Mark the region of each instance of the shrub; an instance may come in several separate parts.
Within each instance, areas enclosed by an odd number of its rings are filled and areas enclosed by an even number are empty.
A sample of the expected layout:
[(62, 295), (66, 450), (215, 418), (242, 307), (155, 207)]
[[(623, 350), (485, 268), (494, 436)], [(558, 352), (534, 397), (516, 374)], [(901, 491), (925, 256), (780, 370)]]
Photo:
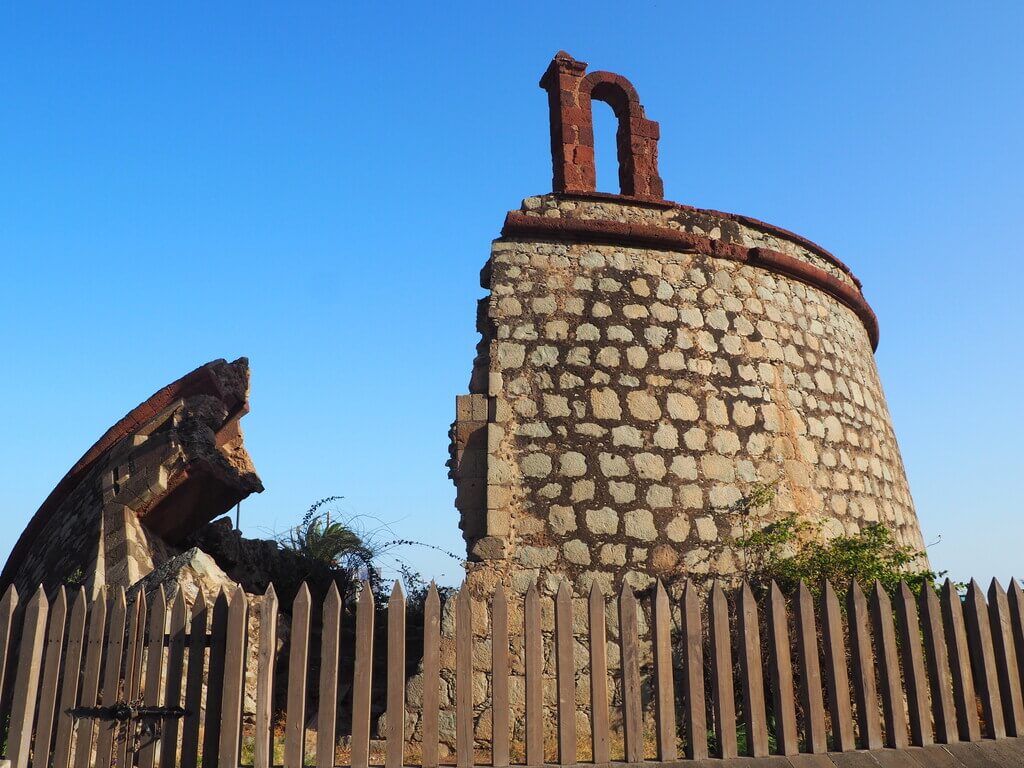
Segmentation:
[(754, 587), (763, 592), (774, 579), (784, 593), (791, 594), (802, 579), (813, 590), (817, 591), (825, 578), (841, 589), (855, 580), (866, 590), (871, 588), (876, 580), (891, 594), (904, 580), (916, 594), (923, 585), (933, 585), (946, 574), (926, 568), (923, 553), (912, 547), (900, 544), (890, 529), (881, 524), (866, 525), (857, 532), (826, 539), (822, 524), (800, 519), (795, 515), (789, 515), (781, 520), (737, 539), (735, 545), (741, 554), (743, 575)]

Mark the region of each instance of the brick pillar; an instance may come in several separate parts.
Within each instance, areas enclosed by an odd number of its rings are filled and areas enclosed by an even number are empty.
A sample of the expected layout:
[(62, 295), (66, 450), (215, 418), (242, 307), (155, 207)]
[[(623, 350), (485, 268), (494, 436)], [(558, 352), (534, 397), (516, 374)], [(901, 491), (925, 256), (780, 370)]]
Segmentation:
[(592, 120), (588, 95), (585, 109), (580, 103), (580, 86), (587, 66), (586, 62), (577, 61), (561, 50), (553, 59), (540, 81), (540, 86), (548, 92), (552, 158), (553, 162), (553, 190), (557, 192), (590, 192), (596, 189), (596, 176), (594, 161)]
[(659, 137), (658, 122), (647, 119), (635, 89), (627, 79), (614, 73), (598, 71), (585, 76), (587, 63), (577, 61), (565, 52), (558, 52), (540, 81), (540, 86), (548, 92), (553, 170), (553, 191), (583, 193), (596, 191), (596, 172), (594, 162), (594, 141), (592, 117), (592, 99), (603, 101), (611, 106), (618, 120), (617, 149), (619, 168), (620, 195), (662, 199), (664, 194), (662, 181), (658, 172), (657, 144)]

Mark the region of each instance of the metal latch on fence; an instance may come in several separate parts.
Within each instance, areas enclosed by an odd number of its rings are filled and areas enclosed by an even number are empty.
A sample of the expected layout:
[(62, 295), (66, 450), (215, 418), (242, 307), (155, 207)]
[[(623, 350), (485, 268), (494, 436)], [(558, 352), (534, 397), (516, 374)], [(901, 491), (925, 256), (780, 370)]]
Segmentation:
[(112, 705), (102, 706), (82, 706), (71, 709), (70, 714), (77, 718), (91, 717), (101, 720), (113, 720), (123, 722), (134, 720), (140, 720), (171, 717), (176, 718), (183, 717), (189, 713), (181, 706), (147, 706), (125, 702), (118, 702)]

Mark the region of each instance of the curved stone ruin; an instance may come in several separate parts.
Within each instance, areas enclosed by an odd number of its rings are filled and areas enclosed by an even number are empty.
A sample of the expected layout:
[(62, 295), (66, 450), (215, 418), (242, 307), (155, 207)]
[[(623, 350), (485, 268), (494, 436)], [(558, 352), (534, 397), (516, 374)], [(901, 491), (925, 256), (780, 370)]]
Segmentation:
[[(249, 370), (247, 358), (229, 362), (222, 359), (209, 362), (153, 394), (110, 428), (65, 475), (36, 512), (13, 549), (0, 578), (3, 588), (13, 583), (21, 594), (28, 594), (41, 583), (50, 592), (63, 583), (83, 583), (94, 596), (104, 586), (131, 586), (156, 570), (193, 571), (191, 579), (213, 590), (232, 583), (210, 556), (184, 545), (187, 538), (255, 492), (262, 492), (263, 485), (244, 446), (240, 420), (248, 412)], [(167, 574), (171, 583), (181, 580)]]

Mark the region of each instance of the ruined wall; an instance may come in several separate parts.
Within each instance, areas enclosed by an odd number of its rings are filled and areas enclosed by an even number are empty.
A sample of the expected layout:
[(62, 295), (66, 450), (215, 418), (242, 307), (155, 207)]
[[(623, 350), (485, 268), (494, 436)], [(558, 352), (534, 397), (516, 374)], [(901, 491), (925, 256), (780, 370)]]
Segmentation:
[(87, 584), (94, 595), (102, 585), (129, 587), (176, 553), (174, 546), (186, 535), (263, 487), (243, 446), (239, 420), (248, 410), (249, 363), (243, 358), (232, 363), (220, 360), (206, 364), (151, 396), (112, 427), (61, 480), (30, 521), (12, 551), (0, 578), (4, 587), (13, 583), (21, 594), (28, 594), (41, 583), (51, 590), (70, 580)]
[[(883, 522), (905, 545), (924, 547), (876, 367), (877, 322), (850, 270), (830, 253), (801, 237), (756, 220), (662, 201), (653, 139), (632, 142), (644, 155), (630, 166), (623, 125), (657, 138), (657, 124), (646, 119), (631, 84), (606, 72), (582, 77), (586, 66), (560, 53), (541, 82), (551, 97), (555, 194), (526, 198), (520, 210), (510, 212), (480, 279), (488, 292), (476, 319), (481, 336), (468, 394), (458, 399), (450, 465), (470, 557), (472, 581), (482, 591), (498, 580), (521, 592), (537, 579), (550, 595), (564, 574), (582, 594), (595, 579), (608, 595), (624, 581), (644, 589), (657, 577), (736, 573), (740, 566), (732, 541), (738, 536), (791, 513), (824, 524), (825, 535), (854, 532), (866, 523)], [(591, 99), (600, 95), (590, 82), (619, 84), (619, 97), (602, 94), (620, 117), (620, 176), (626, 189), (630, 168), (646, 168), (647, 187), (629, 196), (593, 193), (593, 170), (570, 167), (569, 159), (592, 165)], [(772, 504), (745, 518), (735, 507), (755, 486), (768, 483), (778, 488)], [(553, 77), (564, 87), (555, 99)]]

